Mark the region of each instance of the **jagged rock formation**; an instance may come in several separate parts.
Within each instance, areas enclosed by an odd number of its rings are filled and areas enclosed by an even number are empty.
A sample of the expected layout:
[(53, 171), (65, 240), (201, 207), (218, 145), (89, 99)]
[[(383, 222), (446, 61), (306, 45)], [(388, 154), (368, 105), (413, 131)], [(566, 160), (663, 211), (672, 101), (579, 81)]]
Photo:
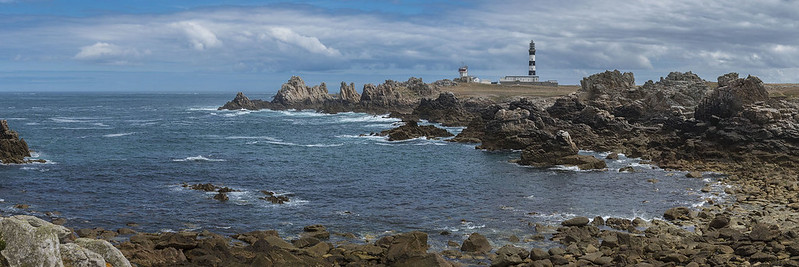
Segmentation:
[(414, 108), (422, 98), (432, 96), (434, 92), (433, 88), (426, 84), (419, 78), (410, 77), (408, 81), (404, 82), (399, 82), (391, 80), (387, 80), (382, 84), (376, 85), (368, 84), (364, 85), (363, 92), (361, 99), (361, 103), (364, 108), (368, 110), (376, 110), (408, 112)]
[(32, 216), (22, 215), (7, 217), (0, 217), (0, 265), (17, 266), (92, 266), (105, 267), (108, 262), (111, 266), (130, 267), (130, 263), (124, 257), (121, 252), (111, 245), (108, 241), (79, 238), (72, 243), (66, 243), (72, 233), (68, 228), (53, 224)]
[(693, 110), (699, 102), (709, 91), (706, 82), (691, 72), (672, 72), (666, 78), (662, 78), (657, 82), (649, 81), (637, 88), (634, 83), (634, 75), (630, 73), (622, 73), (616, 70), (597, 74), (584, 78), (581, 82), (581, 87), (571, 100), (565, 99), (558, 102), (550, 108), (551, 113), (563, 116), (567, 113), (575, 114), (583, 109), (585, 105), (592, 106), (598, 109), (604, 110), (615, 116), (623, 117), (629, 121), (644, 121), (668, 115), (685, 116), (690, 117)]
[(271, 102), (256, 100), (250, 100), (240, 92), (234, 99), (218, 109), (272, 109), (276, 110), (295, 109), (311, 109), (328, 113), (333, 113), (350, 111), (371, 113), (375, 114), (397, 112), (410, 113), (423, 97), (429, 97), (438, 92), (438, 86), (430, 86), (418, 78), (411, 78), (405, 82), (399, 82), (388, 80), (384, 83), (379, 85), (367, 84), (363, 86), (363, 95), (354, 90), (354, 84), (347, 85), (343, 81), (338, 97), (329, 94), (325, 84), (310, 87), (299, 77), (293, 75), (288, 82), (284, 83)]
[(760, 160), (795, 165), (799, 162), (799, 129), (797, 104), (789, 101), (769, 99), (761, 81), (755, 77), (738, 79), (736, 73), (719, 77), (719, 88), (712, 92), (705, 81), (692, 73), (674, 72), (657, 82), (650, 81), (639, 87), (634, 86), (634, 74), (609, 71), (583, 78), (582, 88), (572, 95), (561, 97), (546, 109), (529, 101), (521, 100), (489, 106), (482, 109), (476, 119), (452, 141), (480, 142), (479, 149), (512, 149), (523, 150), (524, 164), (539, 161), (530, 159), (541, 154), (541, 145), (554, 142), (556, 132), (563, 130), (570, 133), (574, 143), (581, 149), (623, 153), (629, 156), (650, 159), (664, 167), (691, 168), (693, 161), (716, 161), (723, 162)]
[(469, 124), (476, 116), (471, 112), (467, 111), (453, 93), (449, 92), (442, 92), (435, 100), (426, 98), (422, 98), (418, 106), (414, 109), (412, 114), (420, 118), (425, 119), (431, 122), (437, 122), (447, 126), (464, 126)]
[(308, 106), (321, 104), (332, 99), (332, 98), (328, 93), (325, 83), (312, 87), (306, 86), (305, 82), (298, 76), (292, 76), (287, 83), (284, 83), (279, 90), (272, 101), (272, 103), (283, 105), (287, 107), (296, 106)]
[(10, 129), (6, 120), (0, 120), (0, 163), (7, 164), (20, 164), (26, 162), (24, 158), (31, 156), (28, 146), (24, 139), (19, 138), (19, 134), (16, 132)]
[(713, 117), (720, 118), (729, 118), (737, 115), (744, 110), (744, 106), (754, 104), (757, 102), (768, 100), (768, 94), (762, 81), (758, 77), (749, 76), (745, 79), (739, 78), (737, 73), (729, 73), (718, 78), (718, 83), (720, 87), (714, 90), (710, 96), (704, 99), (696, 109), (696, 113), (695, 117), (700, 120), (710, 121)]
[(384, 131), (379, 134), (381, 135), (389, 137), (389, 141), (398, 141), (411, 139), (416, 138), (425, 137), (430, 139), (454, 136), (446, 130), (431, 125), (419, 126), (416, 121), (407, 121), (405, 125), (389, 130)]
[(525, 148), (522, 153), (520, 164), (541, 167), (549, 167), (559, 165), (577, 166), (581, 170), (595, 169), (602, 169), (606, 168), (605, 162), (592, 156), (580, 155), (578, 153), (579, 151), (576, 145), (572, 140), (568, 132), (562, 130), (557, 132), (555, 139), (549, 139), (536, 143)]
[(360, 102), (361, 96), (355, 89), (354, 83), (350, 83), (348, 86), (345, 82), (341, 82), (339, 97), (339, 98), (342, 102), (351, 103), (356, 103)]

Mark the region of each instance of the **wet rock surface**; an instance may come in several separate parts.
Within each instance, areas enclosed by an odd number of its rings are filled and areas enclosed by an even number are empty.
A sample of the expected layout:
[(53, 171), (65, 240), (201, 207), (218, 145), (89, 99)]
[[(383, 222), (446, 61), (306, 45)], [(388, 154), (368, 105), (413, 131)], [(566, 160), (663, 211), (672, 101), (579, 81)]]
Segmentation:
[(399, 141), (423, 137), (430, 139), (440, 138), (454, 136), (446, 130), (432, 125), (425, 125), (421, 126), (415, 121), (406, 121), (405, 125), (389, 130), (384, 131), (379, 134), (380, 135), (389, 137), (389, 141)]
[(6, 120), (0, 120), (0, 163), (5, 164), (18, 164), (27, 163), (24, 157), (30, 157), (31, 155), (27, 144), (24, 139), (20, 138), (18, 133), (10, 129)]
[(205, 231), (200, 233), (192, 232), (150, 234), (139, 234), (118, 246), (123, 254), (135, 264), (142, 266), (207, 266), (211, 265), (240, 266), (417, 266), (454, 266), (437, 253), (427, 253), (429, 247), (426, 233), (412, 232), (386, 236), (372, 243), (358, 243), (340, 242), (335, 244), (324, 241), (329, 234), (323, 225), (306, 226), (300, 238), (289, 242), (281, 238), (276, 231), (259, 231), (234, 235), (233, 238), (246, 241), (246, 245), (231, 242), (231, 238), (218, 235)]

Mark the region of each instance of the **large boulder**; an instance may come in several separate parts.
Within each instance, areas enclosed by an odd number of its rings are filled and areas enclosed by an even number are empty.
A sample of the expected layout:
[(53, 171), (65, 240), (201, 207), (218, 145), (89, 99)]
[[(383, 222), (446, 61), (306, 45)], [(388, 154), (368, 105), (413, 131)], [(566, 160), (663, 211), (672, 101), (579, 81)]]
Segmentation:
[(385, 256), (386, 262), (400, 262), (411, 258), (423, 256), (427, 254), (427, 250), (429, 247), (427, 243), (428, 235), (423, 232), (416, 231), (412, 232), (395, 235), (388, 246)]
[(61, 256), (64, 266), (85, 267), (107, 267), (106, 262), (101, 255), (94, 252), (88, 249), (82, 247), (74, 243), (68, 243), (66, 244), (60, 244), (60, 250)]
[(737, 78), (737, 73), (732, 73), (719, 77), (719, 83), (720, 87), (716, 89), (708, 96), (696, 107), (695, 118), (704, 121), (713, 121), (713, 117), (720, 118), (728, 118), (739, 115), (739, 113), (743, 111), (745, 106), (770, 99), (763, 83), (759, 78), (752, 76), (745, 78)]
[(5, 218), (0, 218), (0, 239), (5, 243), (5, 247), (0, 254), (10, 266), (63, 266), (59, 244), (59, 240), (67, 237), (72, 231), (62, 226), (55, 225), (35, 217), (24, 215), (18, 215)]
[(321, 85), (310, 87), (306, 85), (304, 81), (299, 76), (292, 76), (287, 83), (284, 83), (281, 88), (273, 98), (272, 103), (283, 105), (290, 108), (310, 108), (316, 105), (320, 105), (332, 99), (328, 92), (326, 85), (323, 82)]
[(19, 137), (18, 133), (10, 129), (6, 120), (0, 120), (0, 163), (9, 164), (13, 163), (18, 164), (25, 163), (25, 157), (31, 156), (28, 146), (24, 139), (20, 138)]
[(462, 244), (460, 249), (462, 251), (471, 253), (482, 254), (490, 252), (492, 248), (486, 237), (478, 233), (472, 233)]
[(98, 254), (108, 263), (115, 267), (131, 267), (130, 263), (124, 256), (120, 251), (107, 241), (103, 240), (92, 239), (84, 238), (79, 238), (74, 241), (74, 243), (88, 250)]

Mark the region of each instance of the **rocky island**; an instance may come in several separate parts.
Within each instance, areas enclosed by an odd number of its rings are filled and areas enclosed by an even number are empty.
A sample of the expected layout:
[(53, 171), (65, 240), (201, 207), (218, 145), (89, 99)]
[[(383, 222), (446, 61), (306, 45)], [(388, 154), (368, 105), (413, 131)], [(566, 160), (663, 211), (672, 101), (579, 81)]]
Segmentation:
[(0, 120), (0, 163), (5, 164), (19, 164), (32, 162), (29, 160), (24, 159), (31, 156), (28, 146), (24, 139), (20, 138), (18, 133), (10, 129), (6, 120)]

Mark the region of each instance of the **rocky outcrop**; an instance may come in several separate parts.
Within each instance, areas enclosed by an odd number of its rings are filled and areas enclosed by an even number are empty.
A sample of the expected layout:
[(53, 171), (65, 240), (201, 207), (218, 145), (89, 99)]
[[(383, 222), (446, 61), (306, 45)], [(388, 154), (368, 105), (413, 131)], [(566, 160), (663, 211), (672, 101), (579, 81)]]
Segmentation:
[(410, 232), (383, 237), (372, 243), (359, 244), (346, 242), (341, 242), (337, 245), (324, 241), (329, 235), (324, 226), (314, 225), (305, 228), (299, 239), (288, 242), (279, 237), (276, 231), (257, 231), (233, 236), (247, 243), (232, 243), (231, 239), (205, 231), (201, 233), (191, 232), (148, 234), (139, 234), (119, 245), (121, 251), (132, 262), (141, 266), (316, 266), (453, 266), (436, 253), (428, 253), (428, 235), (422, 232)]
[(418, 106), (415, 107), (412, 114), (428, 121), (440, 123), (446, 126), (467, 126), (477, 115), (467, 111), (453, 93), (449, 92), (443, 92), (435, 99), (422, 98)]
[(595, 169), (602, 169), (606, 168), (605, 162), (592, 156), (578, 154), (579, 151), (576, 145), (572, 140), (568, 132), (564, 131), (558, 131), (554, 138), (533, 144), (525, 148), (522, 152), (520, 164), (525, 165), (529, 165), (539, 167), (549, 167), (558, 165), (575, 166), (582, 170)]
[(356, 103), (360, 102), (361, 96), (355, 89), (354, 83), (350, 83), (348, 86), (345, 82), (341, 82), (339, 97), (339, 100), (346, 103)]
[(30, 152), (27, 144), (24, 139), (20, 138), (18, 133), (10, 129), (6, 120), (0, 120), (0, 163), (7, 164), (17, 164), (26, 163), (25, 157), (31, 157)]
[(412, 77), (407, 82), (399, 82), (391, 80), (387, 80), (383, 83), (376, 86), (371, 84), (364, 85), (363, 91), (360, 101), (364, 109), (385, 110), (395, 110), (405, 112), (413, 109), (423, 97), (428, 97), (432, 96), (434, 89), (427, 84), (423, 83), (421, 79)]
[(297, 107), (310, 107), (322, 104), (332, 99), (328, 92), (326, 85), (323, 83), (320, 85), (311, 87), (307, 86), (301, 78), (297, 76), (292, 76), (287, 83), (284, 83), (279, 90), (272, 101), (272, 103), (282, 105), (288, 108)]
[(768, 100), (768, 94), (762, 81), (758, 77), (748, 76), (746, 79), (738, 78), (736, 73), (731, 73), (726, 75), (719, 77), (718, 82), (721, 87), (716, 89), (696, 107), (695, 117), (699, 120), (708, 121), (718, 120), (718, 118), (728, 118), (739, 115), (743, 111), (745, 106)]
[(381, 132), (380, 135), (387, 136), (389, 137), (389, 141), (398, 141), (424, 137), (428, 139), (440, 138), (454, 136), (445, 129), (442, 129), (432, 125), (419, 126), (416, 121), (406, 121), (405, 124), (399, 127)]
[(22, 215), (7, 217), (0, 217), (0, 257), (0, 262), (12, 266), (96, 266), (105, 267), (107, 262), (114, 266), (131, 267), (130, 263), (125, 259), (119, 251), (106, 241), (80, 238), (71, 243), (67, 243), (72, 233), (68, 228), (53, 224), (32, 216)]
[(425, 84), (420, 78), (411, 78), (404, 82), (388, 80), (384, 83), (378, 85), (368, 84), (364, 85), (362, 94), (357, 93), (352, 82), (348, 85), (342, 81), (339, 94), (337, 96), (329, 94), (326, 85), (323, 83), (317, 86), (309, 87), (299, 76), (292, 76), (281, 88), (270, 102), (259, 100), (251, 100), (240, 93), (231, 101), (219, 108), (221, 110), (250, 109), (254, 110), (263, 109), (283, 110), (288, 109), (310, 109), (328, 113), (349, 112), (363, 112), (375, 114), (381, 114), (395, 112), (410, 113), (423, 97), (429, 98), (438, 92), (439, 86)]
[(221, 110), (230, 110), (245, 109), (252, 110), (257, 109), (257, 106), (247, 97), (241, 92), (238, 92), (235, 98), (218, 109)]

